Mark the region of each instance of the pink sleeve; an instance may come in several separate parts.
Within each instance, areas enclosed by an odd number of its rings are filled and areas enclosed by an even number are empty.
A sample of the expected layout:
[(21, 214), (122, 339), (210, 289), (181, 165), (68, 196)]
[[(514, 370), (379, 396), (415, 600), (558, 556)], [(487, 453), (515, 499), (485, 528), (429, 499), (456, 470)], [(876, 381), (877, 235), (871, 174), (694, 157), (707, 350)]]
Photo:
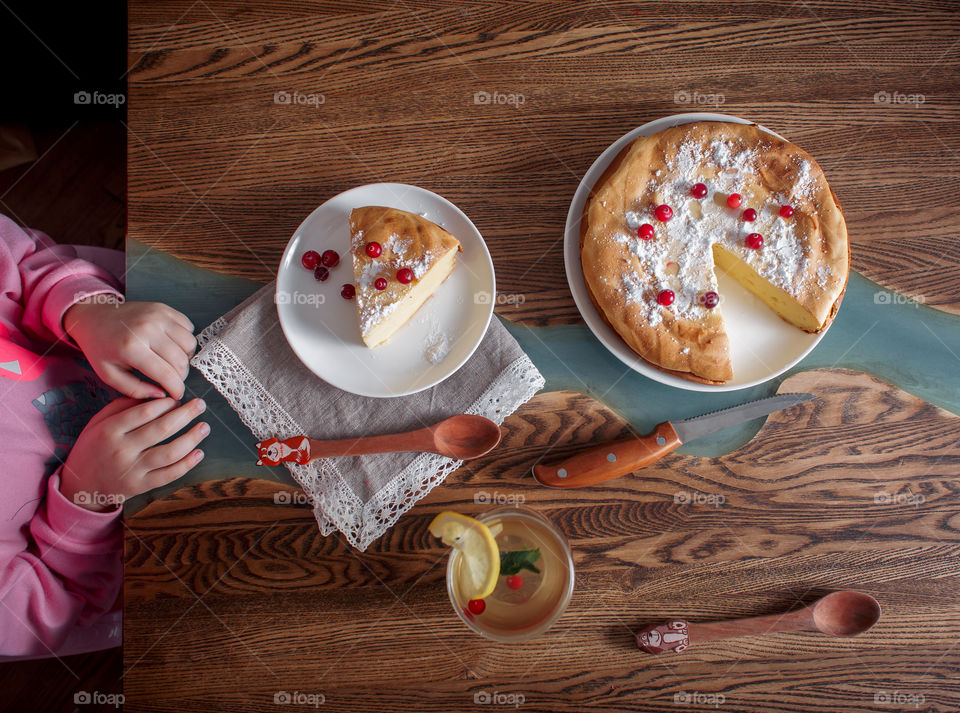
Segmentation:
[(122, 579), (120, 510), (104, 513), (88, 511), (70, 502), (59, 492), (59, 471), (49, 479), (46, 498), (31, 521), (30, 530), (36, 548), (14, 554), (8, 561), (0, 562), (0, 652), (7, 656), (48, 655), (58, 649), (74, 625), (84, 625), (111, 609), (118, 595)]
[(0, 215), (0, 318), (4, 318), (9, 324), (46, 341), (59, 340), (74, 345), (63, 329), (62, 318), (67, 309), (80, 299), (94, 294), (107, 293), (120, 294), (115, 279), (105, 270), (78, 257), (75, 249), (68, 245), (58, 245), (42, 232), (22, 229), (7, 217)]

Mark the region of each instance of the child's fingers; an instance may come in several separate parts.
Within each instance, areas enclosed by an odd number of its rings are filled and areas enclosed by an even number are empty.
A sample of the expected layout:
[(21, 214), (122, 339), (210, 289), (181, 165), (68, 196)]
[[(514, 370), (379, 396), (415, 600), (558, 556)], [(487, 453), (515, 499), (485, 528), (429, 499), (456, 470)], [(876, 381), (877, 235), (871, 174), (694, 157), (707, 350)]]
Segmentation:
[(146, 487), (144, 491), (164, 486), (183, 476), (199, 463), (203, 459), (204, 455), (202, 450), (197, 449), (191, 451), (188, 455), (171, 465), (151, 471), (144, 476), (144, 484)]
[(196, 349), (197, 343), (195, 336), (189, 331), (178, 325), (172, 325), (166, 329), (167, 335), (186, 353), (188, 357), (193, 355)]
[(146, 376), (160, 384), (169, 396), (178, 399), (182, 397), (184, 392), (184, 387), (182, 379), (177, 373), (175, 369), (156, 353), (149, 349), (131, 356), (130, 365), (138, 370)]
[[(131, 407), (120, 413), (116, 414), (112, 417), (112, 424), (125, 439), (132, 433), (144, 425), (157, 419), (178, 407), (178, 402), (171, 398), (159, 398), (149, 400)], [(145, 444), (140, 443), (138, 447), (143, 448)]]
[(202, 422), (195, 425), (183, 435), (168, 443), (151, 448), (144, 453), (143, 462), (146, 467), (151, 470), (158, 470), (178, 462), (194, 450), (201, 441), (209, 435), (210, 429), (208, 423)]
[(120, 397), (110, 402), (94, 415), (87, 424), (87, 427), (92, 426), (125, 410), (143, 402), (134, 398), (124, 397)]
[(163, 398), (167, 393), (157, 386), (143, 381), (139, 379), (131, 373), (112, 363), (102, 364), (99, 374), (103, 381), (125, 395), (134, 399)]
[(189, 332), (193, 333), (194, 329), (193, 323), (182, 313), (165, 304), (160, 303), (163, 309), (172, 320), (180, 325)]
[(184, 351), (180, 349), (178, 345), (170, 339), (162, 338), (157, 344), (151, 344), (151, 350), (160, 357), (168, 364), (175, 369), (181, 381), (186, 379), (189, 372), (189, 360)]
[[(205, 403), (200, 399), (194, 399), (189, 402), (177, 408), (170, 409), (154, 419), (127, 433), (128, 437), (141, 449), (147, 449), (152, 447), (178, 432), (205, 410)], [(169, 461), (161, 465), (166, 465), (173, 461)]]

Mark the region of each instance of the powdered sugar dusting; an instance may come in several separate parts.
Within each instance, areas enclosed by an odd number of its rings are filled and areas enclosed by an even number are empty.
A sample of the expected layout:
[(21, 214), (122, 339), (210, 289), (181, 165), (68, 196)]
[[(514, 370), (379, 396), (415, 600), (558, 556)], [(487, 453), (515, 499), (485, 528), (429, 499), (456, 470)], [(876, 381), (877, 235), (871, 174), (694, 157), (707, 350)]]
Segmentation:
[(450, 351), (450, 346), (448, 336), (440, 328), (439, 320), (434, 319), (430, 325), (430, 331), (427, 336), (425, 342), (424, 358), (433, 365), (440, 364)]
[(436, 259), (431, 251), (427, 249), (419, 259), (411, 261), (404, 261), (403, 266), (408, 267), (412, 270), (416, 279), (420, 279), (428, 270), (432, 266)]
[[(614, 233), (612, 239), (621, 244), (637, 259), (637, 274), (626, 274), (623, 279), (624, 300), (641, 309), (651, 325), (660, 325), (665, 313), (697, 321), (711, 312), (700, 303), (704, 292), (717, 290), (713, 258), (713, 245), (718, 244), (738, 257), (779, 287), (796, 295), (808, 270), (809, 256), (795, 233), (796, 222), (778, 217), (778, 206), (759, 206), (757, 220), (749, 224), (741, 219), (739, 210), (733, 211), (726, 207), (725, 196), (735, 192), (743, 192), (747, 175), (756, 173), (757, 149), (726, 139), (715, 138), (705, 147), (695, 140), (683, 140), (666, 162), (668, 170), (662, 180), (649, 187), (664, 202), (674, 208), (674, 217), (664, 224), (644, 215), (644, 206), (638, 203), (625, 213), (623, 232)], [(816, 185), (809, 160), (800, 162), (794, 194), (812, 198)], [(636, 237), (636, 228), (642, 221), (655, 225), (656, 236), (649, 241)], [(752, 231), (764, 235), (764, 247), (758, 251), (747, 248), (743, 241)], [(657, 304), (656, 294), (666, 288), (675, 293), (674, 303), (667, 309)], [(706, 183), (708, 194), (698, 201), (690, 198), (690, 187), (697, 182)], [(826, 273), (817, 275), (823, 285), (829, 275), (829, 266), (824, 266)], [(714, 176), (703, 169), (711, 166), (716, 168)]]
[(791, 199), (796, 200), (797, 198), (813, 200), (815, 196), (816, 186), (816, 178), (813, 173), (812, 165), (808, 159), (801, 159), (797, 164), (797, 177), (791, 193)]
[(374, 281), (381, 276), (389, 279), (390, 266), (385, 263), (370, 261), (363, 265), (357, 278), (355, 299), (357, 303), (361, 333), (366, 334), (376, 325), (392, 313), (397, 308), (397, 303), (379, 296), (384, 294), (373, 286)]

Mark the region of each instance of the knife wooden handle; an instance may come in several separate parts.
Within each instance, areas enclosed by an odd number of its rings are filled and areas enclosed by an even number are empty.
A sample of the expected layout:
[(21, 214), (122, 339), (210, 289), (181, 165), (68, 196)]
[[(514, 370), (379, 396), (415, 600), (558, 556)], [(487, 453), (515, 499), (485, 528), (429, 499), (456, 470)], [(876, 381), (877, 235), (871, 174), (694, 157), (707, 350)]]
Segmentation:
[(666, 455), (681, 445), (681, 441), (672, 425), (668, 421), (658, 425), (652, 433), (641, 437), (625, 439), (586, 449), (562, 461), (549, 464), (538, 464), (533, 467), (534, 476), (541, 484), (553, 487), (576, 487), (595, 484), (624, 475), (650, 464)]

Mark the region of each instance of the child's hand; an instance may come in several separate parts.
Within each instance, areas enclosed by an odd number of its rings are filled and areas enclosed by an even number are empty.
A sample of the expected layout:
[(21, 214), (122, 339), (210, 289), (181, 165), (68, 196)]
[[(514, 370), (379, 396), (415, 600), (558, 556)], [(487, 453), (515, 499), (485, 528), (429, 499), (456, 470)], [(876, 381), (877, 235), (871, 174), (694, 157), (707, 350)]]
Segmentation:
[[(205, 403), (198, 398), (178, 407), (174, 400), (167, 398), (145, 401), (119, 397), (95, 415), (82, 431), (67, 458), (61, 472), (60, 490), (68, 499), (89, 510), (104, 511), (130, 497), (167, 484), (181, 477), (202, 460), (203, 452), (194, 448), (209, 434), (209, 425), (201, 422), (171, 442), (157, 445), (179, 431), (205, 410)], [(96, 497), (76, 498), (78, 492), (86, 492)]]
[[(184, 395), (183, 382), (189, 371), (189, 359), (196, 347), (192, 323), (183, 314), (161, 303), (134, 302), (121, 303), (102, 294), (76, 303), (65, 312), (63, 320), (64, 329), (77, 344), (97, 374), (104, 382), (130, 397), (145, 398), (169, 396), (178, 399)], [(156, 386), (142, 381), (130, 372), (134, 369), (160, 384), (166, 392)]]

